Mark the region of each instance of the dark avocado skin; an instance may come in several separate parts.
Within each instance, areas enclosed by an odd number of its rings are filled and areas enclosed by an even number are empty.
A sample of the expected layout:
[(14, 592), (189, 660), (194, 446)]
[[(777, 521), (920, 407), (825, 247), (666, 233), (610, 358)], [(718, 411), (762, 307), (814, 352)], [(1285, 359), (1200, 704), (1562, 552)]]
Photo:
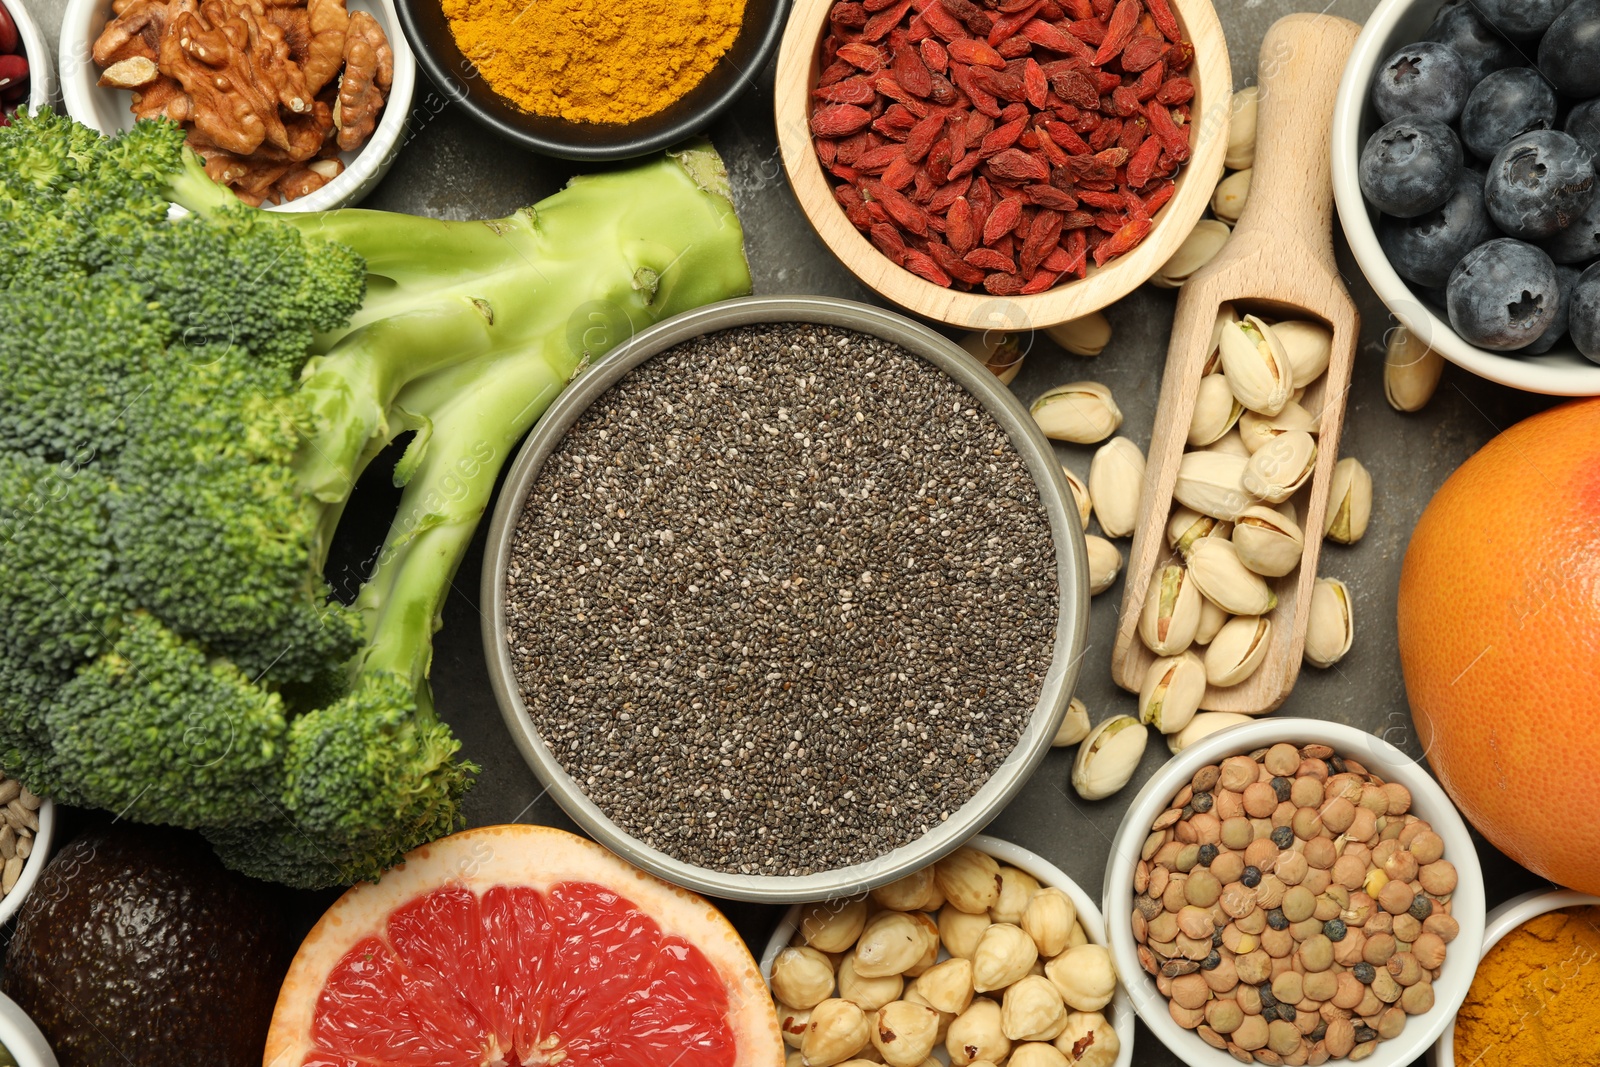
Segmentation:
[(259, 1067), (276, 996), (290, 957), (282, 908), (268, 887), (225, 870), (202, 839), (183, 832), (121, 824), (80, 837), (56, 853), (21, 908), (0, 987), (39, 1024), (63, 1067)]

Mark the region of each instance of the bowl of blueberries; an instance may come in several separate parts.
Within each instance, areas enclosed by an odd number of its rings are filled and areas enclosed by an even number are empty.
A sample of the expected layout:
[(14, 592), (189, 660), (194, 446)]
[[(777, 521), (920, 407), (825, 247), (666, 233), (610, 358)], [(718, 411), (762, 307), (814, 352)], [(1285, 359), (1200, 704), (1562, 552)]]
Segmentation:
[(1501, 384), (1552, 395), (1600, 395), (1600, 70), (1600, 0), (1384, 0), (1364, 27), (1339, 88), (1332, 135), (1334, 183), (1341, 220), (1356, 260), (1381, 300), (1411, 332), (1456, 365)]

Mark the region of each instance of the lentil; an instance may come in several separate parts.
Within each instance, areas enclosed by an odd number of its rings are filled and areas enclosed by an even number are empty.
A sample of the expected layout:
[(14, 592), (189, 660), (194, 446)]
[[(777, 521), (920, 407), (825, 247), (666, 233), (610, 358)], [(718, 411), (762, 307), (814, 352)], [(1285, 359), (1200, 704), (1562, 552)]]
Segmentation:
[(950, 377), (890, 343), (830, 326), (743, 327), (686, 342), (635, 368), (582, 414), (541, 470), (519, 520), (507, 582), (508, 640), (523, 701), (551, 754), (621, 830), (681, 860), (727, 872), (800, 875), (869, 860), (916, 839), (966, 802), (1013, 751), (1034, 710), (1050, 660), (1057, 618), (1056, 571), (1048, 518), (1025, 465), (999, 424)]

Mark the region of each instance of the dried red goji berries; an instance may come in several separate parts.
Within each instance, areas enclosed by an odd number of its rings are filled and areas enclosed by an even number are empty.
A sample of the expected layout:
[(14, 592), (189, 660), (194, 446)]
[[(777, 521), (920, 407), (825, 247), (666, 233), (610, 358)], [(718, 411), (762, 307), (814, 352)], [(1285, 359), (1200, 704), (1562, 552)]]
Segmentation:
[(887, 258), (933, 284), (1000, 295), (1034, 294), (1086, 274), (1090, 260), (1100, 266), (1138, 246), (1153, 226), (1152, 218), (1174, 194), (1173, 176), (1190, 155), (1188, 116), (1195, 88), (1187, 73), (1195, 56), (1166, 0), (837, 0), (831, 9), (810, 123), (820, 162), (835, 181), (835, 196), (846, 216)]

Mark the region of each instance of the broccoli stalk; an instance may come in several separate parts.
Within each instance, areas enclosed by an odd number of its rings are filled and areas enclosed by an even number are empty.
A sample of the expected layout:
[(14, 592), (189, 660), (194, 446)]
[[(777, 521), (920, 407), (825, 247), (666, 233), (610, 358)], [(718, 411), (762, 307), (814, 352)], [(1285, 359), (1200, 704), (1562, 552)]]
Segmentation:
[[(408, 850), (454, 828), (473, 772), (437, 711), (427, 678), (442, 607), (502, 468), (522, 437), (585, 363), (644, 325), (749, 289), (749, 277), (720, 159), (704, 144), (633, 169), (575, 180), (563, 191), (504, 220), (453, 223), (364, 210), (295, 214), (247, 209), (210, 181), (171, 123), (142, 123), (118, 139), (100, 139), (69, 120), (41, 112), (0, 131), (0, 237), (21, 237), (21, 263), (0, 286), (0, 506), (13, 511), (45, 498), (39, 512), (0, 531), (0, 566), (44, 569), (0, 592), (0, 617), (33, 639), (0, 661), (0, 755), (8, 772), (62, 800), (201, 830), (233, 868), (293, 885), (322, 886), (375, 877)], [(372, 459), (408, 430), (415, 433), (394, 473), (403, 490), (399, 512), (353, 606), (332, 603), (321, 569), (351, 491)], [(51, 497), (51, 464), (89, 468)], [(168, 219), (169, 198), (190, 214)]]

